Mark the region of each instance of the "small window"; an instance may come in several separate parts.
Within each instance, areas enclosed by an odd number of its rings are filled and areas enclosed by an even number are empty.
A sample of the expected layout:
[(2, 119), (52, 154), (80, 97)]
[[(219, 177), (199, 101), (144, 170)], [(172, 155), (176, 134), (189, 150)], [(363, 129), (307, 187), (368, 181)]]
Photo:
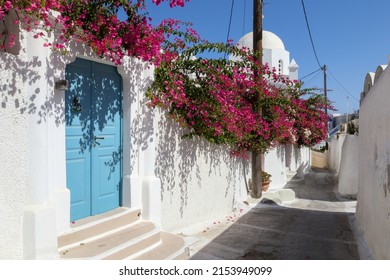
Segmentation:
[(278, 63), (278, 72), (280, 75), (283, 74), (283, 60), (280, 59)]

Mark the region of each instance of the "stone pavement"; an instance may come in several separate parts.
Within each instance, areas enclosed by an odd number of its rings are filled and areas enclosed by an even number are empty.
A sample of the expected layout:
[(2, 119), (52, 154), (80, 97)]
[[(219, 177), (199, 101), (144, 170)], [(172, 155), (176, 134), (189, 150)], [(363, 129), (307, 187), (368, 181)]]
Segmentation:
[(326, 260), (343, 260), (372, 259), (355, 219), (356, 200), (349, 200), (340, 198), (335, 191), (336, 181), (333, 174), (326, 170), (314, 169), (304, 177), (306, 178), (292, 178), (284, 188), (295, 191), (295, 199), (289, 201), (271, 200), (264, 198), (273, 196), (264, 192), (263, 198), (259, 200), (248, 199), (234, 212), (227, 216), (182, 230), (181, 233), (189, 246), (191, 259), (201, 259), (212, 260), (216, 259), (241, 260), (245, 259), (274, 260), (303, 260), (307, 259)]

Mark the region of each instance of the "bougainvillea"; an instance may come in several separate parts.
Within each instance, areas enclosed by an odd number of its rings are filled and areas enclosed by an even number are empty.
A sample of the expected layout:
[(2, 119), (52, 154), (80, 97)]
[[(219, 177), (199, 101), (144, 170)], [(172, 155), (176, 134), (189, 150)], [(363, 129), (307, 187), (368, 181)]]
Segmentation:
[[(327, 117), (322, 110), (329, 104), (322, 96), (315, 94), (307, 95), (307, 91), (301, 90), (301, 84), (278, 75), (266, 65), (258, 65), (255, 54), (246, 49), (240, 49), (230, 44), (214, 44), (201, 40), (191, 26), (174, 20), (166, 20), (156, 27), (153, 27), (146, 11), (144, 0), (12, 0), (0, 0), (0, 21), (4, 22), (4, 17), (14, 12), (14, 24), (21, 24), (27, 32), (33, 32), (35, 38), (46, 38), (47, 32), (55, 32), (57, 36), (54, 42), (47, 40), (45, 46), (63, 50), (69, 41), (79, 41), (90, 46), (96, 55), (110, 59), (118, 65), (126, 54), (156, 64), (154, 81), (147, 94), (150, 100), (150, 106), (164, 108), (171, 117), (187, 129), (186, 137), (201, 136), (214, 143), (230, 145), (236, 154), (247, 151), (264, 152), (278, 144), (295, 143), (308, 146), (314, 145), (326, 137), (326, 127)], [(0, 50), (14, 45), (16, 38), (14, 34), (8, 34), (6, 26), (0, 34)], [(212, 52), (225, 53), (237, 58), (232, 60), (224, 59), (209, 59), (203, 54)], [(162, 2), (169, 2), (171, 7), (183, 6), (187, 0), (152, 0), (157, 6)], [(118, 13), (126, 15), (120, 19)]]
[[(80, 41), (89, 45), (98, 56), (107, 57), (119, 65), (125, 55), (139, 58), (159, 65), (162, 58), (160, 47), (165, 38), (163, 27), (153, 28), (145, 10), (144, 0), (106, 0), (102, 1), (86, 0), (76, 0), (72, 1), (62, 0), (0, 0), (0, 22), (7, 14), (14, 13), (15, 18), (14, 23), (20, 23), (28, 32), (33, 32), (35, 38), (46, 37), (45, 31), (53, 31), (58, 33), (56, 43), (46, 42), (45, 46), (57, 49), (64, 49), (67, 42), (71, 40)], [(0, 35), (0, 49), (14, 46), (16, 38), (14, 34), (9, 34), (6, 27)], [(171, 7), (184, 5), (184, 1), (176, 0), (169, 0)], [(123, 16), (121, 21), (118, 17), (119, 11)], [(154, 0), (155, 4), (160, 4), (161, 1)], [(9, 39), (6, 45), (6, 38)]]
[[(247, 49), (241, 49), (231, 44), (214, 44), (198, 40), (193, 36), (189, 36), (190, 40), (183, 39), (181, 50), (176, 44), (174, 48), (166, 47), (166, 51), (176, 55), (175, 60), (165, 61), (155, 70), (155, 79), (147, 94), (150, 100), (149, 106), (163, 108), (176, 121), (188, 130), (184, 137), (201, 136), (213, 143), (230, 145), (234, 154), (242, 154), (247, 151), (265, 152), (278, 144), (296, 143), (300, 145), (311, 146), (326, 138), (326, 122), (327, 118), (323, 110), (329, 103), (321, 96), (301, 89), (301, 84), (297, 81), (291, 81), (285, 77), (277, 75), (275, 69), (271, 69), (266, 65), (259, 65), (253, 53)], [(205, 55), (212, 52), (229, 54), (237, 59), (208, 59)], [(255, 75), (259, 74), (261, 78), (255, 80)], [(188, 36), (188, 32), (183, 32), (183, 37)], [(260, 93), (260, 101), (256, 98)]]
[(186, 1), (187, 2), (190, 0), (153, 0), (153, 4), (154, 2), (157, 6), (158, 5), (162, 2), (167, 1), (171, 2), (170, 3), (170, 7), (180, 6), (183, 7)]

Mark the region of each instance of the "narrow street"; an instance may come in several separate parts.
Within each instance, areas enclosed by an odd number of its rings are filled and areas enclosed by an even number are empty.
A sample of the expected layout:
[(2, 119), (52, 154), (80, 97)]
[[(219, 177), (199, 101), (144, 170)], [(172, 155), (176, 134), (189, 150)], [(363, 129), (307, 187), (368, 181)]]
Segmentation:
[(209, 222), (201, 228), (183, 231), (183, 235), (191, 245), (190, 249), (191, 259), (224, 259), (297, 260), (315, 259), (320, 260), (345, 260), (370, 259), (370, 254), (365, 248), (364, 243), (355, 224), (355, 218), (356, 200), (350, 200), (339, 198), (335, 191), (336, 182), (333, 174), (326, 170), (314, 169), (303, 178), (292, 178), (286, 187), (295, 191), (296, 199), (288, 202), (276, 203), (267, 199), (249, 201), (249, 205), (242, 208), (222, 220)]

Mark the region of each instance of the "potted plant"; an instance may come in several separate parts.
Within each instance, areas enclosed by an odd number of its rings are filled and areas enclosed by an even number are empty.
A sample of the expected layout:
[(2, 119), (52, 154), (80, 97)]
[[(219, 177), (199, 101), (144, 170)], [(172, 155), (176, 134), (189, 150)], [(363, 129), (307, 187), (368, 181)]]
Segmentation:
[(262, 171), (262, 191), (267, 191), (269, 187), (271, 182), (270, 177), (271, 179), (272, 175), (264, 171)]

